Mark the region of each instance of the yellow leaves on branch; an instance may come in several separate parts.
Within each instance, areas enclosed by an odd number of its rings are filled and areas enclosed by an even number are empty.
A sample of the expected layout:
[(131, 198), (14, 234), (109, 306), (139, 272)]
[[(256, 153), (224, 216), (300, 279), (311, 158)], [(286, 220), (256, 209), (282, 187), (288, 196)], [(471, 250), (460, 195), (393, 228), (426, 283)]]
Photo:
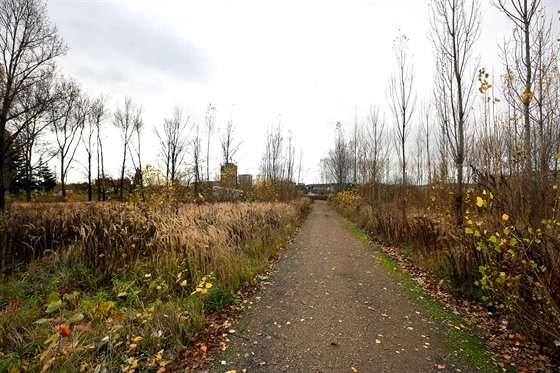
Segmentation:
[(533, 92), (525, 92), (523, 96), (522, 95), (522, 100), (523, 104), (528, 104), (535, 96)]

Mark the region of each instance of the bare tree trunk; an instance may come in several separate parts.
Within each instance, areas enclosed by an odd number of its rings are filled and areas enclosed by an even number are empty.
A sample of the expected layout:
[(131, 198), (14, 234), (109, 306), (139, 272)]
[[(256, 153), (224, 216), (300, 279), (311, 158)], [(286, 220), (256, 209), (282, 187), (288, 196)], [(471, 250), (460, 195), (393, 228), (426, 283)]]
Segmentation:
[(457, 226), (462, 226), (464, 218), (464, 183), (465, 139), (467, 127), (467, 111), (470, 106), (469, 100), (471, 96), (474, 85), (475, 74), (468, 71), (473, 46), (480, 36), (480, 28), (481, 18), (478, 1), (472, 0), (467, 5), (467, 1), (451, 0), (433, 0), (430, 21), (432, 42), (436, 53), (440, 69), (436, 83), (441, 95), (436, 103), (442, 123), (442, 129), (455, 164), (456, 170), (455, 201), (454, 207)]
[(395, 38), (394, 49), (396, 65), (396, 70), (389, 80), (388, 93), (389, 102), (396, 126), (395, 129), (398, 141), (396, 145), (396, 149), (399, 153), (399, 160), (401, 164), (401, 184), (398, 198), (403, 221), (407, 220), (407, 176), (406, 171), (407, 167), (406, 146), (406, 142), (410, 128), (410, 121), (416, 105), (416, 94), (413, 94), (414, 72), (412, 65), (409, 60), (408, 45), (408, 39), (405, 34)]

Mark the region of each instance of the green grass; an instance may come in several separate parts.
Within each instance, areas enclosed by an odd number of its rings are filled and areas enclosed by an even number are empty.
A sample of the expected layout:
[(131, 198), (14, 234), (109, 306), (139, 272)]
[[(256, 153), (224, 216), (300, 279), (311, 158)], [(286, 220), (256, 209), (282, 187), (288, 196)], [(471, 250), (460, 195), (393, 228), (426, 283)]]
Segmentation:
[(460, 316), (452, 313), (439, 301), (435, 299), (418, 287), (417, 283), (406, 274), (393, 259), (381, 252), (375, 250), (371, 247), (369, 238), (349, 220), (342, 216), (340, 218), (349, 230), (367, 247), (372, 251), (372, 254), (385, 269), (393, 274), (396, 279), (402, 284), (406, 295), (408, 297), (428, 312), (434, 321), (436, 321), (446, 328), (444, 332), (440, 333), (440, 341), (449, 352), (458, 356), (474, 368), (486, 372), (502, 372), (502, 368), (498, 367), (491, 358), (484, 343), (474, 336), (463, 330), (456, 329), (455, 326), (468, 323)]

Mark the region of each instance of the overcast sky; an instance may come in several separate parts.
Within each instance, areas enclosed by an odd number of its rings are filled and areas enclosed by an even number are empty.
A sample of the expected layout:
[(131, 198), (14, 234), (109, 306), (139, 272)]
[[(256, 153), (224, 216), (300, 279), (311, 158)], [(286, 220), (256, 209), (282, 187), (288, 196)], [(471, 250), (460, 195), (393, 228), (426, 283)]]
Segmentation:
[[(405, 33), (410, 40), (419, 102), (433, 89), (434, 59), (428, 35), (429, 0), (353, 1), (349, 0), (327, 1), (264, 0), (248, 1), (142, 1), (48, 0), (49, 16), (70, 48), (68, 55), (60, 61), (61, 70), (67, 75), (76, 78), (91, 95), (106, 94), (111, 98), (110, 111), (128, 95), (143, 106), (145, 163), (156, 164), (157, 143), (152, 132), (153, 126), (160, 126), (176, 105), (196, 123), (203, 125), (206, 107), (211, 103), (217, 110), (217, 125), (223, 127), (231, 117), (238, 129), (237, 136), (244, 141), (237, 156), (239, 172), (257, 174), (263, 149), (266, 129), (281, 120), (285, 130), (293, 132), (298, 148), (303, 148), (304, 182), (319, 182), (318, 164), (333, 142), (335, 125), (339, 120), (348, 131), (353, 125), (355, 113), (363, 120), (370, 105), (377, 105), (385, 113), (388, 125), (392, 125), (386, 97), (386, 88), (394, 60), (392, 46), (395, 37)], [(512, 32), (512, 24), (487, 1), (483, 0), (481, 9), (484, 19), (481, 38), (476, 48), (483, 67), (498, 74), (500, 69), (497, 43)], [(544, 0), (548, 15), (558, 29), (559, 0)], [(213, 169), (218, 170), (220, 155), (218, 135), (213, 140)], [(120, 145), (116, 133), (108, 131), (109, 148), (116, 150)], [(116, 177), (120, 150), (115, 152), (109, 170)]]

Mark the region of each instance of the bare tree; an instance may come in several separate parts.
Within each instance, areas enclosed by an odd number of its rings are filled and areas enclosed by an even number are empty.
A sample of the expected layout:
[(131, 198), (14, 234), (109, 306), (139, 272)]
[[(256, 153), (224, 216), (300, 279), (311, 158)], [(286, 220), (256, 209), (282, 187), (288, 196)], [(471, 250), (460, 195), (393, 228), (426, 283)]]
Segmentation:
[(420, 125), (420, 131), (422, 142), (425, 152), (425, 167), (427, 175), (427, 179), (426, 181), (430, 186), (432, 183), (432, 131), (433, 130), (432, 123), (432, 114), (431, 109), (432, 107), (430, 101), (424, 101), (421, 106), (420, 114), (421, 118)]
[(357, 184), (358, 180), (359, 146), (359, 130), (357, 109), (355, 107), (354, 127), (353, 125), (352, 139), (350, 142), (349, 146), (351, 153), (352, 182), (353, 184)]
[(362, 156), (361, 164), (360, 168), (365, 182), (371, 184), (371, 193), (368, 198), (373, 201), (379, 199), (379, 186), (382, 180), (385, 166), (388, 149), (387, 142), (387, 136), (385, 126), (385, 119), (381, 117), (378, 107), (371, 106), (361, 135), (360, 147)]
[[(100, 139), (100, 136), (95, 136), (100, 133), (101, 122), (104, 116), (104, 98), (101, 96), (88, 103), (88, 109), (87, 116), (82, 134), (82, 141), (86, 155), (86, 161), (85, 168), (87, 177), (88, 191), (88, 201), (93, 201), (93, 183), (92, 181), (93, 169), (92, 163), (96, 142), (99, 147), (100, 143), (96, 140)], [(98, 161), (98, 171), (100, 166)], [(98, 151), (98, 158), (99, 156), (99, 148)]]
[(407, 170), (406, 141), (410, 131), (410, 127), (412, 116), (415, 110), (416, 102), (416, 95), (413, 90), (414, 82), (414, 71), (410, 59), (408, 47), (408, 37), (403, 34), (395, 39), (394, 43), (395, 63), (396, 61), (395, 69), (389, 81), (388, 92), (388, 97), (389, 103), (395, 122), (396, 144), (396, 148), (399, 158), (399, 162), (401, 169), (401, 182), (404, 190), (400, 197), (401, 203), (401, 212), (403, 219), (406, 219), (406, 202), (405, 198), (407, 182)]
[(284, 161), (283, 157), (284, 141), (282, 127), (280, 120), (275, 127), (270, 127), (267, 129), (265, 149), (263, 153), (261, 164), (261, 171), (263, 179), (265, 182), (274, 184), (284, 178)]
[(436, 105), (443, 123), (444, 134), (447, 138), (456, 169), (455, 213), (457, 226), (462, 226), (464, 218), (464, 187), (465, 149), (469, 110), (472, 104), (472, 95), (478, 67), (472, 63), (472, 49), (480, 35), (481, 14), (479, 8), (479, 2), (475, 0), (433, 0), (431, 4), (430, 29), (430, 35), (436, 55), (438, 78), (435, 83), (439, 93)]
[(123, 192), (124, 186), (124, 180), (126, 165), (127, 154), (132, 137), (136, 131), (136, 128), (141, 125), (141, 114), (142, 110), (141, 107), (134, 104), (131, 98), (127, 96), (125, 99), (123, 107), (118, 107), (115, 113), (114, 112), (113, 123), (116, 128), (120, 130), (123, 143), (123, 158), (119, 185), (120, 199), (124, 201), (124, 196)]
[(206, 111), (205, 120), (205, 125), (207, 136), (206, 162), (206, 180), (209, 181), (210, 175), (210, 148), (212, 136), (215, 127), (216, 115), (216, 109), (210, 103)]
[[(48, 20), (46, 1), (39, 0), (0, 0), (0, 49), (2, 54), (0, 68), (0, 133), (5, 134), (10, 132), (10, 136), (2, 136), (2, 144), (0, 148), (0, 175), (3, 175), (8, 148), (31, 121), (15, 121), (30, 109), (21, 103), (35, 86), (51, 78), (54, 73), (56, 58), (66, 53), (67, 47), (59, 36), (56, 28)], [(0, 176), (0, 211), (5, 209), (5, 193), (8, 186)], [(37, 102), (36, 105), (43, 105), (45, 102)]]
[(60, 172), (61, 192), (63, 197), (66, 197), (66, 178), (70, 169), (80, 142), (89, 108), (88, 99), (82, 91), (78, 83), (74, 80), (61, 77), (57, 85), (56, 89), (60, 94), (62, 98), (57, 104), (52, 107), (50, 111), (52, 126), (52, 131), (55, 133), (57, 154), (60, 161)]
[[(52, 88), (53, 79), (49, 79), (35, 85), (31, 90), (32, 93), (21, 99), (22, 107), (27, 108), (19, 118), (15, 119), (17, 127), (21, 128), (18, 142), (21, 146), (21, 153), (23, 157), (23, 167), (24, 187), (26, 195), (26, 200), (30, 203), (33, 183), (35, 173), (40, 166), (43, 159), (50, 160), (54, 155), (48, 144), (43, 141), (42, 136), (51, 123), (48, 118), (47, 109), (57, 100), (56, 93)], [(39, 161), (34, 162), (33, 159), (38, 155)], [(37, 148), (39, 151), (36, 155)]]
[(164, 119), (163, 131), (161, 133), (154, 127), (154, 131), (160, 143), (160, 156), (163, 160), (163, 164), (165, 168), (167, 185), (173, 185), (180, 177), (179, 171), (184, 162), (187, 143), (187, 139), (186, 135), (189, 130), (189, 123), (190, 117), (183, 118), (183, 112), (179, 107), (175, 107), (171, 116)]
[(194, 197), (198, 198), (200, 191), (201, 174), (202, 168), (201, 162), (202, 162), (201, 146), (201, 142), (199, 125), (197, 124), (195, 127), (195, 135), (192, 141), (192, 173), (194, 180)]
[(335, 183), (338, 191), (343, 190), (348, 182), (351, 170), (352, 158), (351, 151), (345, 139), (341, 123), (337, 122), (336, 126), (334, 147), (329, 152), (326, 161), (326, 172), (328, 180)]
[(510, 39), (505, 41), (501, 50), (501, 56), (506, 70), (503, 81), (504, 89), (504, 98), (508, 105), (512, 123), (517, 131), (517, 123), (522, 123), (522, 132), (515, 135), (514, 142), (517, 148), (513, 149), (514, 164), (522, 165), (523, 171), (520, 183), (521, 190), (519, 199), (516, 204), (519, 208), (520, 216), (526, 217), (532, 223), (537, 223), (541, 220), (540, 211), (541, 196), (545, 191), (550, 175), (549, 170), (557, 165), (553, 155), (558, 152), (558, 107), (555, 99), (558, 95), (558, 59), (559, 45), (552, 31), (552, 24), (547, 18), (541, 1), (513, 0), (497, 0), (492, 3), (505, 14), (515, 25)]
[(296, 152), (294, 136), (291, 130), (288, 133), (287, 142), (285, 152), (285, 177), (284, 175), (285, 180), (292, 182), (294, 181), (295, 167), (295, 152)]
[[(135, 192), (140, 191), (140, 196), (142, 201), (145, 201), (144, 184), (143, 179), (143, 175), (144, 171), (142, 166), (141, 155), (141, 132), (143, 128), (143, 122), (140, 117), (136, 122), (134, 126), (133, 131), (136, 136), (136, 143), (131, 143), (129, 147), (131, 158), (135, 172), (134, 175), (134, 186)], [(133, 149), (134, 151), (135, 154), (133, 154)]]
[[(97, 195), (98, 201), (106, 201), (106, 182), (104, 164), (103, 142), (101, 136), (103, 122), (106, 120), (107, 112), (107, 100), (105, 96), (101, 95), (92, 101), (88, 120), (90, 126), (94, 126), (96, 134), (97, 171)], [(90, 175), (89, 179), (91, 179)], [(89, 195), (89, 188), (88, 193)]]
[[(507, 60), (505, 61), (508, 77), (519, 79), (522, 85), (522, 90), (515, 90), (516, 97), (514, 97), (522, 103), (522, 111), (523, 115), (524, 129), (523, 133), (525, 170), (528, 175), (532, 169), (532, 160), (530, 156), (532, 152), (531, 143), (531, 120), (530, 115), (532, 98), (534, 97), (533, 88), (534, 82), (533, 69), (534, 67), (531, 46), (531, 34), (537, 12), (541, 4), (541, 0), (511, 0), (512, 9), (506, 5), (507, 0), (498, 0), (493, 3), (497, 8), (501, 9), (505, 14), (515, 25), (517, 32), (514, 32), (515, 66), (512, 66)], [(507, 51), (504, 55), (507, 59)]]
[(238, 151), (243, 141), (237, 141), (235, 137), (236, 133), (236, 128), (234, 124), (232, 119), (228, 120), (228, 121), (223, 133), (222, 133), (220, 137), (221, 143), (222, 153), (224, 165), (231, 163), (235, 163), (234, 159), (235, 155)]

